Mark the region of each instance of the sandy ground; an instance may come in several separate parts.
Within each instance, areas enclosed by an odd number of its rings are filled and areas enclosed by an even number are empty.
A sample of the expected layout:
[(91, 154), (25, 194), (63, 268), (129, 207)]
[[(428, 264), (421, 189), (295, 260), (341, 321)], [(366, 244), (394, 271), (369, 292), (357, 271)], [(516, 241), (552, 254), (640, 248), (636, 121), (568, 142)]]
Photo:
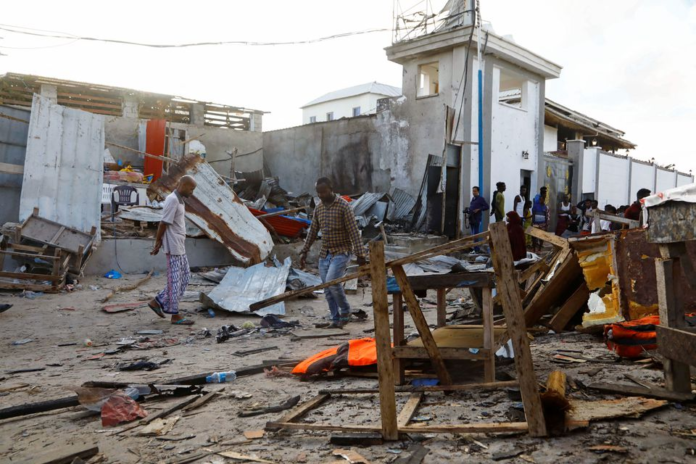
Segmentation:
[[(70, 388), (91, 380), (146, 382), (216, 370), (229, 370), (257, 364), (268, 359), (299, 359), (354, 337), (370, 336), (372, 317), (369, 287), (349, 297), (352, 306), (369, 312), (368, 322), (349, 324), (344, 337), (292, 341), (289, 335), (255, 334), (217, 344), (214, 338), (195, 338), (204, 327), (214, 333), (223, 324), (241, 325), (245, 321), (259, 322), (259, 317), (219, 315), (213, 319), (195, 311), (201, 303), (182, 303), (188, 316), (197, 322), (192, 328), (176, 326), (156, 317), (147, 307), (113, 315), (102, 312), (100, 300), (114, 287), (138, 280), (143, 275), (129, 275), (116, 282), (91, 276), (81, 282), (83, 289), (69, 294), (45, 295), (33, 300), (0, 293), (0, 303), (10, 303), (15, 306), (0, 316), (0, 331), (5, 349), (0, 364), (0, 390), (26, 383), (25, 387), (0, 393), (1, 408), (69, 396)], [(296, 394), (308, 401), (324, 388), (376, 388), (377, 380), (368, 378), (340, 378), (303, 382), (293, 377), (273, 378), (260, 374), (237, 379), (213, 401), (179, 419), (165, 441), (128, 432), (116, 436), (113, 428), (103, 428), (98, 416), (89, 416), (79, 407), (0, 421), (0, 462), (20, 462), (59, 446), (84, 442), (96, 442), (109, 463), (174, 462), (204, 450), (230, 450), (275, 462), (323, 463), (342, 460), (331, 452), (338, 447), (329, 443), (330, 432), (279, 432), (245, 442), (243, 432), (262, 429), (267, 421), (278, 419), (282, 413), (246, 418), (237, 418), (237, 412), (254, 404), (275, 405)], [(641, 418), (599, 422), (561, 438), (533, 439), (524, 434), (490, 435), (412, 435), (409, 439), (420, 441), (430, 451), (423, 462), (489, 462), (507, 452), (523, 453), (505, 462), (571, 463), (614, 462), (696, 462), (696, 458), (686, 454), (696, 447), (696, 437), (684, 437), (678, 432), (696, 428), (696, 405), (672, 403)], [(610, 363), (554, 364), (550, 358), (557, 349), (579, 350), (588, 357), (605, 357), (609, 354), (601, 340), (588, 335), (570, 333), (559, 335), (540, 335), (531, 343), (537, 376), (543, 380), (553, 369), (563, 369), (574, 381), (587, 384), (596, 381), (631, 383), (622, 377), (627, 373), (660, 384), (662, 373), (628, 361)], [(521, 420), (513, 402), (503, 390), (449, 395), (429, 394), (415, 416), (431, 425)], [(303, 419), (320, 423), (363, 425), (378, 423), (379, 407), (376, 396), (336, 396)], [(140, 330), (162, 329), (164, 334), (150, 337), (154, 340), (171, 340), (176, 345), (91, 358), (113, 348), (120, 338), (133, 336)], [(328, 313), (323, 298), (314, 300), (303, 299), (287, 302), (287, 320), (299, 320), (308, 329)], [(390, 462), (407, 454), (408, 440), (355, 449), (370, 462)], [(163, 285), (165, 278), (160, 274), (137, 290), (115, 296), (109, 304), (148, 300)], [(141, 359), (172, 360), (156, 371), (118, 372), (117, 364)], [(457, 375), (477, 379), (481, 373), (477, 365), (465, 364), (453, 367)], [(625, 453), (596, 454), (587, 448), (605, 443), (625, 448)], [(151, 414), (182, 399), (142, 403)], [(239, 358), (232, 352), (274, 346), (279, 349)], [(570, 392), (577, 399), (613, 398), (579, 389)], [(41, 373), (2, 374), (8, 370), (32, 367), (46, 368)], [(500, 363), (497, 376), (514, 375), (514, 365)], [(431, 324), (435, 319), (435, 309), (429, 308), (424, 311)], [(196, 462), (225, 462), (221, 457), (211, 456)], [(33, 338), (33, 342), (13, 347), (12, 341)], [(235, 399), (233, 392), (250, 393), (250, 399)], [(189, 290), (208, 291), (213, 287), (193, 286)], [(95, 346), (84, 347), (84, 339), (90, 338)], [(408, 395), (398, 395), (400, 406)], [(210, 384), (208, 392), (222, 387)], [(463, 296), (455, 291), (449, 298)], [(78, 345), (57, 347), (67, 342)], [(221, 446), (223, 442), (241, 443)]]

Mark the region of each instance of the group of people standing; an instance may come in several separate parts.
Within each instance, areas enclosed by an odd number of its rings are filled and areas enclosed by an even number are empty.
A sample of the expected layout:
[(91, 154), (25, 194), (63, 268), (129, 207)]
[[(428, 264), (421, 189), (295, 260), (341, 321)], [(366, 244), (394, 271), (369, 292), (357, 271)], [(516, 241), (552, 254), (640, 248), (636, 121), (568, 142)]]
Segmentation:
[[(506, 184), (498, 181), (490, 206), (480, 194), (479, 186), (473, 188), (473, 196), (467, 211), (472, 235), (480, 232), (484, 211), (490, 210), (490, 216), (495, 218), (495, 223), (507, 219), (509, 235), (513, 246), (513, 254), (515, 254), (515, 243), (521, 243), (518, 248), (530, 249), (535, 252), (541, 252), (542, 241), (524, 234), (524, 230), (532, 226), (548, 232), (551, 215), (551, 210), (548, 205), (549, 200), (547, 187), (543, 186), (532, 200), (528, 199), (526, 185), (521, 186), (519, 194), (514, 197), (513, 210), (505, 213), (505, 198)], [(621, 224), (602, 219), (595, 225), (594, 212), (600, 209), (597, 200), (586, 199), (575, 205), (571, 204), (569, 196), (564, 194), (557, 208), (557, 219), (555, 234), (565, 238), (578, 235), (589, 235), (593, 233), (613, 231), (622, 228)], [(617, 208), (607, 204), (602, 211), (614, 215), (622, 216), (628, 219), (639, 220), (641, 211), (640, 201), (651, 194), (650, 189), (640, 189), (637, 194), (637, 199), (633, 204)], [(521, 250), (517, 255), (522, 255)]]

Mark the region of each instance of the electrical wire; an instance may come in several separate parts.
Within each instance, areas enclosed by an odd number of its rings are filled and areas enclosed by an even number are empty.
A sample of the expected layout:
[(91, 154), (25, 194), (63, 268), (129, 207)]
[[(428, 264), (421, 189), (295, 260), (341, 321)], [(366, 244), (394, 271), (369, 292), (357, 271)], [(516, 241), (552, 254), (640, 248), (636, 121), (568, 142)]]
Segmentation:
[(318, 38), (298, 41), (276, 42), (236, 41), (202, 42), (174, 44), (157, 44), (136, 42), (116, 39), (107, 39), (94, 37), (80, 36), (62, 32), (48, 31), (44, 31), (37, 29), (31, 29), (37, 32), (32, 32), (26, 28), (19, 26), (0, 24), (0, 30), (18, 34), (50, 38), (63, 39), (73, 39), (77, 41), (89, 41), (163, 49), (164, 48), (181, 48), (224, 45), (268, 46), (293, 45), (309, 44), (353, 36), (370, 34), (381, 32), (389, 32), (392, 30), (388, 28), (371, 29), (363, 31), (357, 31), (344, 33)]

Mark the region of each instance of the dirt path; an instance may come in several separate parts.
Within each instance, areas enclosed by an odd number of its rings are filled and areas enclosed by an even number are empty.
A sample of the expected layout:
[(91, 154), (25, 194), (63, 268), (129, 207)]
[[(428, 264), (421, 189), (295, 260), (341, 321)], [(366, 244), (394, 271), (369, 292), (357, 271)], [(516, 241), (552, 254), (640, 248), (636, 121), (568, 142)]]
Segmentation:
[[(206, 326), (214, 334), (221, 325), (249, 321), (259, 323), (259, 317), (219, 315), (212, 319), (193, 311), (201, 305), (195, 301), (181, 304), (196, 324), (192, 328), (176, 326), (156, 317), (147, 307), (116, 314), (102, 313), (100, 300), (114, 287), (138, 280), (143, 275), (129, 275), (119, 281), (90, 277), (81, 282), (83, 289), (69, 294), (47, 295), (31, 300), (0, 293), (0, 303), (10, 303), (15, 306), (0, 316), (0, 331), (5, 347), (0, 366), (0, 390), (27, 384), (21, 388), (0, 393), (0, 408), (70, 396), (70, 388), (91, 380), (140, 382), (245, 367), (270, 359), (299, 359), (352, 338), (371, 336), (372, 320), (369, 287), (349, 296), (352, 306), (369, 312), (368, 322), (349, 324), (344, 337), (293, 341), (286, 335), (258, 333), (217, 344), (214, 338), (195, 337)], [(296, 378), (270, 378), (262, 374), (239, 378), (215, 399), (189, 415), (182, 416), (166, 437), (175, 441), (113, 433), (115, 429), (103, 428), (97, 416), (87, 416), (80, 407), (0, 421), (0, 462), (18, 462), (60, 445), (95, 441), (110, 463), (173, 462), (206, 450), (230, 450), (276, 462), (330, 462), (342, 459), (331, 454), (336, 447), (328, 442), (329, 433), (295, 432), (268, 433), (262, 438), (241, 444), (219, 445), (224, 442), (243, 442), (245, 431), (258, 430), (282, 414), (271, 414), (248, 418), (237, 418), (237, 412), (254, 404), (277, 404), (296, 394), (305, 402), (326, 387), (375, 388), (375, 378), (344, 378), (302, 382)], [(677, 431), (696, 428), (696, 406), (672, 404), (642, 418), (600, 422), (561, 438), (536, 440), (525, 435), (415, 435), (430, 451), (424, 462), (485, 462), (518, 452), (522, 454), (505, 462), (695, 462), (685, 454), (696, 446), (696, 439), (679, 436)], [(661, 382), (661, 373), (630, 362), (559, 365), (550, 361), (553, 353), (560, 349), (582, 350), (584, 356), (599, 357), (610, 354), (599, 340), (587, 335), (571, 334), (538, 336), (532, 345), (536, 371), (541, 380), (552, 370), (562, 368), (574, 381), (587, 384), (593, 381), (621, 382), (626, 372), (653, 382)], [(416, 415), (418, 419), (433, 424), (519, 420), (519, 413), (505, 391), (429, 395)], [(378, 424), (379, 411), (377, 396), (346, 396), (333, 399), (304, 419), (323, 423), (363, 425)], [(98, 357), (105, 351), (116, 347), (119, 339), (134, 336), (141, 330), (162, 330), (164, 334), (151, 336), (151, 340), (168, 341), (175, 345)], [(287, 320), (299, 320), (308, 329), (328, 313), (323, 298), (314, 300), (301, 299), (287, 303)], [(409, 440), (357, 449), (370, 462), (388, 462), (405, 455)], [(164, 276), (157, 275), (139, 289), (113, 297), (109, 304), (147, 301), (164, 283)], [(172, 360), (154, 372), (119, 372), (116, 365), (141, 359)], [(587, 448), (608, 443), (625, 448), (626, 453), (595, 454)], [(238, 358), (231, 353), (276, 345), (279, 349)], [(174, 399), (165, 402), (147, 402), (142, 406), (151, 413), (182, 400)], [(571, 393), (577, 399), (598, 399), (612, 396), (590, 394), (580, 389)], [(471, 364), (459, 366), (462, 374), (475, 378), (479, 369)], [(9, 375), (5, 371), (34, 367), (46, 369), (39, 372)], [(512, 364), (499, 366), (498, 375), (515, 374)], [(251, 393), (250, 399), (235, 399), (233, 392)], [(198, 462), (225, 462), (219, 457), (209, 456)], [(435, 309), (424, 311), (429, 321), (435, 322)], [(12, 341), (30, 338), (30, 343), (13, 347)], [(208, 291), (213, 287), (193, 287), (189, 290)], [(84, 339), (92, 339), (93, 347), (84, 347)], [(221, 386), (206, 386), (209, 391)], [(406, 395), (399, 395), (401, 405)]]

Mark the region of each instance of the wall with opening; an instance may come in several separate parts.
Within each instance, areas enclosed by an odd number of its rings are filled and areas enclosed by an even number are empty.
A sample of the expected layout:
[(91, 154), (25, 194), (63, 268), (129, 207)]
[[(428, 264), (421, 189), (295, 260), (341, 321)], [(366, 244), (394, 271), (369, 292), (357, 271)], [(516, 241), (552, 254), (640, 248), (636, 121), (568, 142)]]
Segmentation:
[(421, 64), (418, 69), (417, 92), (417, 97), (425, 97), (437, 95), (440, 93), (440, 85), (439, 62), (429, 62), (431, 63)]

